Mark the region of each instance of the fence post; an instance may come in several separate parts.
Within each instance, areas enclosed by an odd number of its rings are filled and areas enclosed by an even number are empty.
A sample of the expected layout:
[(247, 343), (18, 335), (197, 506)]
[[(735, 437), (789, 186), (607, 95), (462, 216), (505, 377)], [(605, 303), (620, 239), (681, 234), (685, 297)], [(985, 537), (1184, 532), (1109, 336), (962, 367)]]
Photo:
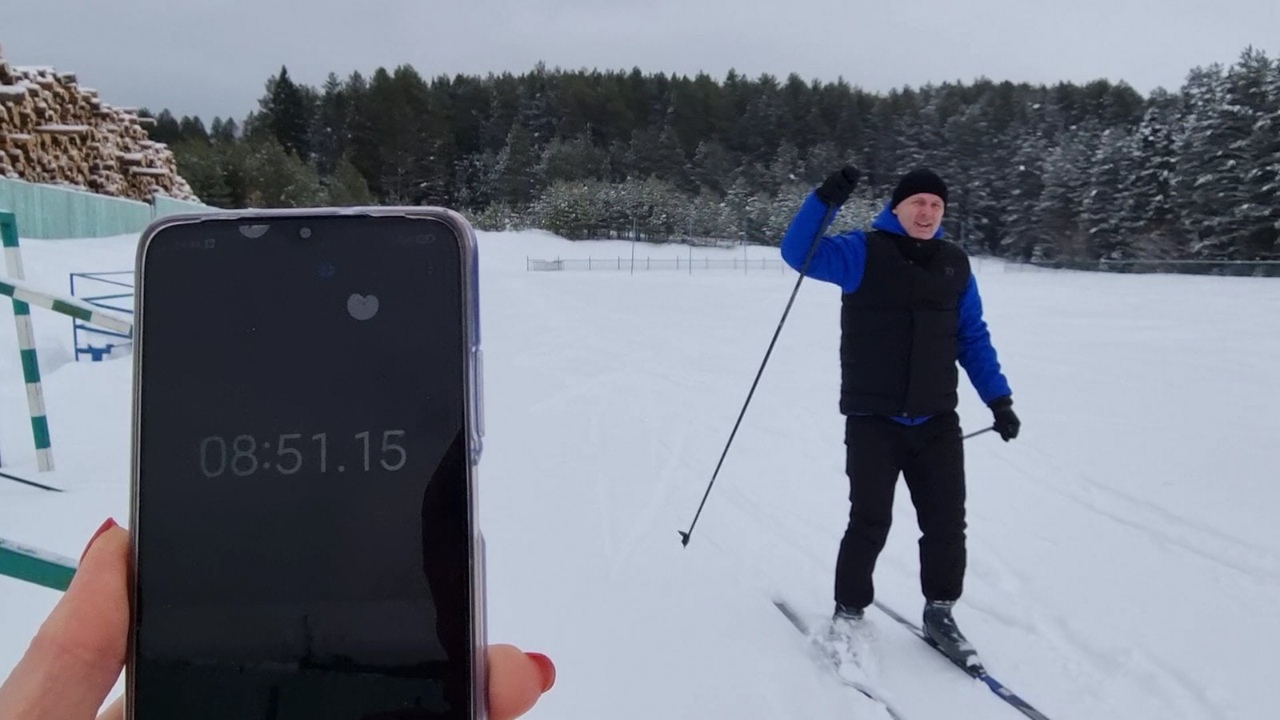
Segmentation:
[(8, 576), (55, 590), (66, 591), (76, 570), (76, 563), (73, 559), (21, 545), (0, 538), (0, 576)]
[[(22, 367), (25, 381), (34, 442), (39, 470), (43, 473), (54, 469), (49, 426), (44, 401), (29, 304), (13, 297), (13, 307)], [(25, 280), (20, 253), (16, 217), (12, 212), (0, 209), (0, 236), (4, 249), (7, 273), (16, 280)]]

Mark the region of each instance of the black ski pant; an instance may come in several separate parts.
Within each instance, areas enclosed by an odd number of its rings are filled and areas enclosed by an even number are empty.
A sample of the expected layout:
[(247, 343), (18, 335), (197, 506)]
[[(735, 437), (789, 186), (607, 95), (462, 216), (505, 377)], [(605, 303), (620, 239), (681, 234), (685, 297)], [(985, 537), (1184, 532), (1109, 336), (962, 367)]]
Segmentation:
[(926, 600), (957, 600), (961, 595), (966, 564), (965, 474), (962, 436), (956, 412), (942, 413), (917, 426), (906, 426), (886, 417), (854, 416), (846, 417), (846, 469), (850, 482), (850, 519), (839, 549), (835, 574), (835, 602), (858, 609), (870, 605), (874, 597), (873, 571), (890, 529), (895, 489), (900, 472), (911, 495), (920, 531), (919, 554), (921, 589)]

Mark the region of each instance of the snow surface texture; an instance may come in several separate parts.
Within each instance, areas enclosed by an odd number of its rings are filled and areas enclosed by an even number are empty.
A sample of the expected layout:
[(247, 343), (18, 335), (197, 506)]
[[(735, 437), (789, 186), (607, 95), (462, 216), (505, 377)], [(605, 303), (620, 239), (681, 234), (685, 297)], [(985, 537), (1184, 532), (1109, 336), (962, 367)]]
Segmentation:
[[(530, 718), (876, 718), (884, 712), (822, 669), (806, 643), (770, 601), (781, 594), (819, 621), (829, 614), (832, 564), (847, 515), (841, 420), (837, 412), (839, 291), (833, 286), (805, 283), (688, 548), (680, 545), (795, 282), (790, 272), (526, 272), (526, 258), (631, 257), (628, 242), (571, 243), (543, 233), (483, 233), (481, 243), (487, 432), (481, 499), (489, 555), (490, 639), (548, 653), (558, 665), (558, 682)], [(1273, 651), (1280, 634), (1280, 525), (1276, 521), (1280, 388), (1274, 371), (1280, 356), (1280, 281), (1041, 272), (985, 261), (976, 264), (988, 320), (1025, 425), (1022, 437), (1007, 445), (991, 432), (967, 442), (971, 568), (956, 617), (995, 676), (1052, 718), (1271, 718), (1280, 699)], [(127, 521), (130, 359), (74, 363), (70, 319), (33, 309), (59, 482), (72, 488), (61, 495), (0, 483), (0, 536), (73, 557), (105, 516)], [(1014, 718), (1020, 716), (877, 610), (869, 611), (877, 646), (875, 682), (908, 718)], [(135, 239), (23, 242), (28, 281), (64, 293), (69, 272), (131, 269)], [(899, 484), (894, 528), (876, 573), (878, 597), (912, 619), (920, 616), (915, 518), (905, 485)], [(14, 332), (0, 323), (0, 448), (9, 471), (36, 478)], [(8, 674), (58, 594), (0, 577), (0, 674)], [(988, 426), (992, 417), (964, 381), (961, 414), (966, 432)], [(639, 246), (636, 257), (687, 257), (687, 248)], [(694, 249), (695, 256), (741, 256), (742, 250)], [(776, 250), (752, 248), (752, 257), (777, 258)]]

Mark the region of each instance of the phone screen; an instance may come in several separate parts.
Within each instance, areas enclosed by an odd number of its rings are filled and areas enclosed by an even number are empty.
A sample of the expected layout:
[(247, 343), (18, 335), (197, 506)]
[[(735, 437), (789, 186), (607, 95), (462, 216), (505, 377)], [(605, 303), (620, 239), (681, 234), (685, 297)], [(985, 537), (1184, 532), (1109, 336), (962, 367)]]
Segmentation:
[(440, 221), (377, 216), (288, 219), (246, 228), (245, 220), (172, 226), (159, 232), (146, 248), (142, 274), (138, 445), (136, 605), (132, 715), (141, 720), (212, 718), (471, 718), (472, 614), (467, 368), (463, 253), (452, 230)]

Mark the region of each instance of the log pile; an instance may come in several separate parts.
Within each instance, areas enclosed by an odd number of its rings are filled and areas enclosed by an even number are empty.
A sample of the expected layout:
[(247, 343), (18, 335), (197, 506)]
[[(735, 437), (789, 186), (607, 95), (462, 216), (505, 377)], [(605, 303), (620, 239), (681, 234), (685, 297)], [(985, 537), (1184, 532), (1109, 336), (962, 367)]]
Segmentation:
[(75, 187), (101, 194), (149, 202), (155, 193), (179, 199), (198, 201), (187, 182), (179, 175), (173, 153), (166, 145), (150, 140), (147, 130), (155, 120), (138, 116), (135, 109), (114, 107), (102, 101), (95, 90), (79, 86), (75, 74), (44, 67), (16, 67), (8, 64), (0, 48), (0, 176), (31, 182)]

